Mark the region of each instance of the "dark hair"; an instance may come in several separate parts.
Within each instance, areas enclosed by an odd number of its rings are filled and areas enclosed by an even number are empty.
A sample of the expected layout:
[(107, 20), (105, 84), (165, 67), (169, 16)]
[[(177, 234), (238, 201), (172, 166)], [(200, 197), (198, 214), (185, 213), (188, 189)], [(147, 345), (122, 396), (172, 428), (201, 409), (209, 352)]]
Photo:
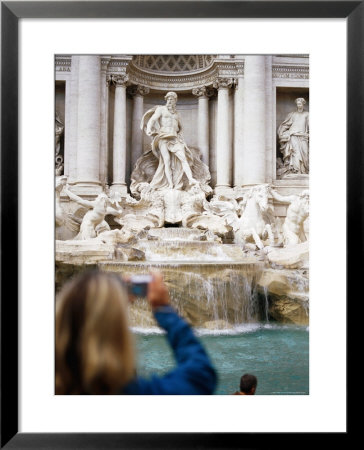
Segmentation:
[(245, 393), (249, 393), (252, 389), (253, 388), (257, 386), (257, 380), (256, 376), (249, 374), (245, 374), (241, 377), (240, 382), (240, 391)]

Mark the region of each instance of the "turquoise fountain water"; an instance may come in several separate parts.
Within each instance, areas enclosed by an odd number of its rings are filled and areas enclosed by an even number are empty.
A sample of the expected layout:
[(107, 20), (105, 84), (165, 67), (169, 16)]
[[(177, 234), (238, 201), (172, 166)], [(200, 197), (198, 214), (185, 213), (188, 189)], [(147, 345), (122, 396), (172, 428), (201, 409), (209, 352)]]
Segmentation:
[[(242, 325), (229, 332), (209, 332), (205, 330), (197, 330), (204, 345), (218, 373), (219, 381), (215, 394), (228, 395), (238, 390), (240, 377), (245, 373), (254, 373), (258, 379), (257, 395), (309, 395), (309, 335), (307, 327), (299, 326), (285, 326), (254, 323), (256, 324)], [(166, 343), (164, 336), (155, 332), (149, 334), (137, 333), (135, 337), (139, 363), (138, 371), (140, 375), (147, 376), (153, 373), (163, 374), (174, 368), (174, 359), (170, 349)]]

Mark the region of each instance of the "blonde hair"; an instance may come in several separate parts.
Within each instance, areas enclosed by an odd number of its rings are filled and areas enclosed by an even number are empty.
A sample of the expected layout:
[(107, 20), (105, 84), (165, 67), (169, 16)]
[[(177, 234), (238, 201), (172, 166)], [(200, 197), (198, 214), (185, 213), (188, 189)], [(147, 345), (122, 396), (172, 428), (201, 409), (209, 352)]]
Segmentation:
[(55, 343), (55, 394), (119, 394), (124, 385), (133, 378), (135, 372), (133, 339), (128, 327), (127, 309), (128, 299), (126, 291), (119, 277), (115, 274), (99, 272), (87, 272), (68, 283), (58, 295), (56, 306)]

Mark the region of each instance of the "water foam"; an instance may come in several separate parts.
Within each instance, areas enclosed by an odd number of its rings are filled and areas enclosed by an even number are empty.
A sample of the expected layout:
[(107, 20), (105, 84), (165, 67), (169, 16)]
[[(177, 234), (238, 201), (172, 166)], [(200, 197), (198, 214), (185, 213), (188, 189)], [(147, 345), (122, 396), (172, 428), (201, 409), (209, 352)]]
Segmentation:
[[(246, 323), (235, 325), (230, 328), (219, 329), (193, 328), (194, 331), (197, 336), (234, 336), (257, 332), (263, 330), (273, 330), (277, 331), (284, 330), (303, 330), (309, 332), (309, 327), (305, 326), (289, 324), (283, 324), (261, 323), (255, 322), (257, 323)], [(131, 327), (131, 331), (135, 334), (140, 335), (165, 335), (166, 333), (164, 330), (158, 327)]]
[(139, 335), (165, 335), (166, 333), (166, 331), (158, 327), (132, 327), (130, 328), (132, 332), (133, 333)]

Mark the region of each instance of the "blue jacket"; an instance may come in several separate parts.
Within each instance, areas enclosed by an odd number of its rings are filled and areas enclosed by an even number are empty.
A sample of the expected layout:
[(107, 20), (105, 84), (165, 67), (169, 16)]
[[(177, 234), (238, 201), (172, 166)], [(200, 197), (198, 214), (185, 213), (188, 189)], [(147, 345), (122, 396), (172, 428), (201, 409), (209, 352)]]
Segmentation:
[(216, 386), (217, 380), (217, 375), (204, 349), (185, 320), (179, 317), (173, 308), (169, 306), (158, 307), (153, 313), (158, 323), (167, 333), (167, 339), (173, 350), (177, 365), (175, 369), (163, 376), (152, 375), (150, 379), (138, 378), (134, 379), (124, 388), (122, 393), (128, 395), (205, 395), (212, 394)]

